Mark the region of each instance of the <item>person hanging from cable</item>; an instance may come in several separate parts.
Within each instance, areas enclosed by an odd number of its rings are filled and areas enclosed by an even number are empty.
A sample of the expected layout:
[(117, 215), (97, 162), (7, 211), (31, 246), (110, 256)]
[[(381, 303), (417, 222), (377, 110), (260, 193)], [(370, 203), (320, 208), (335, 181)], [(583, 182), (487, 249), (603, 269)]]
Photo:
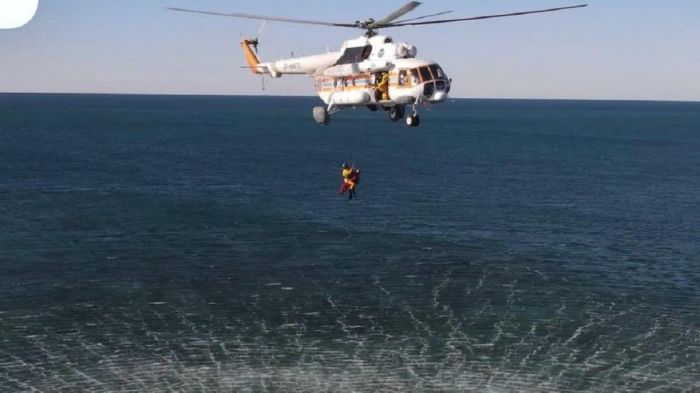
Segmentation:
[(350, 185), (348, 180), (352, 172), (352, 168), (346, 163), (343, 163), (342, 166), (341, 172), (343, 180), (343, 181), (340, 188), (338, 192), (339, 195), (343, 195), (349, 189), (349, 185)]
[(356, 196), (356, 188), (359, 183), (360, 179), (360, 170), (356, 168), (352, 168), (351, 174), (350, 174), (349, 178), (350, 186), (348, 192), (349, 190), (349, 200), (354, 199), (352, 198)]
[(353, 168), (349, 165), (347, 163), (343, 163), (341, 173), (343, 178), (343, 182), (339, 190), (338, 194), (343, 195), (348, 191), (348, 199), (351, 200), (356, 194), (355, 188), (359, 182), (359, 170)]

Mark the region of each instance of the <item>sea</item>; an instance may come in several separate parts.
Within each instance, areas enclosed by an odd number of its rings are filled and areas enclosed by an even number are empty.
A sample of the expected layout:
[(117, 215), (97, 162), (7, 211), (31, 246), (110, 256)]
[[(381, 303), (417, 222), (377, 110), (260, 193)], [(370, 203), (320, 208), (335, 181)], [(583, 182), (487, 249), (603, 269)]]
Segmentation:
[[(532, 100), (451, 100), (442, 105), (420, 106), (421, 126), (416, 128), (389, 121), (387, 113), (358, 109), (338, 112), (327, 127), (314, 124), (311, 113), (317, 97), (289, 97), (0, 94), (0, 392), (700, 392), (700, 103)], [(354, 200), (337, 195), (343, 162), (361, 169), (362, 177)]]

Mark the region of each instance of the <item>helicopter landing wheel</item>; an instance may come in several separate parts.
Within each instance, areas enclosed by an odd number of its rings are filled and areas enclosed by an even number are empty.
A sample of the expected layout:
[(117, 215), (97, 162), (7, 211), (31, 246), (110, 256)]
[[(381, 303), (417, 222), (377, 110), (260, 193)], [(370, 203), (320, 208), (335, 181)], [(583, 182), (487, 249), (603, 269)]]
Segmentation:
[(420, 116), (416, 114), (414, 114), (407, 117), (406, 118), (406, 122), (407, 126), (412, 127), (418, 127), (420, 124)]
[(321, 106), (317, 106), (313, 108), (313, 117), (316, 122), (317, 123), (321, 125), (328, 125), (330, 122), (330, 116), (327, 109), (325, 107)]
[(389, 111), (390, 120), (394, 122), (398, 121), (404, 118), (405, 112), (405, 108), (402, 106), (398, 105), (390, 108)]

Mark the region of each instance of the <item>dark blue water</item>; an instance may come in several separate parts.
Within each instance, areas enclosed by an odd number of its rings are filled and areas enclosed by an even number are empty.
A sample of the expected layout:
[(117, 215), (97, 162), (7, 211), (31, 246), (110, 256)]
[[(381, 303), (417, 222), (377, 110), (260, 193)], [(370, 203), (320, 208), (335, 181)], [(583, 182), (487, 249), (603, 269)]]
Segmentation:
[[(487, 391), (700, 391), (700, 103), (670, 103), (458, 100), (423, 111), (421, 128), (390, 123), (384, 114), (358, 110), (339, 113), (329, 127), (316, 126), (311, 119), (312, 98), (173, 97), (37, 95), (0, 95), (0, 391), (23, 391)], [(342, 161), (354, 162), (364, 172), (357, 199), (349, 202), (336, 196)]]

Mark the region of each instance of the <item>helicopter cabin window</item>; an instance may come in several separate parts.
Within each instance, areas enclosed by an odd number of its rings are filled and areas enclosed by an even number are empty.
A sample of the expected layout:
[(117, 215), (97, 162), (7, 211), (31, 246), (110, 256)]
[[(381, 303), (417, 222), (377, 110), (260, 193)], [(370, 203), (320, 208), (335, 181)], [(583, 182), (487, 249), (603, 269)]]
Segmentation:
[(419, 74), (417, 69), (411, 69), (411, 80), (413, 85), (417, 85), (420, 83), (420, 79)]
[(335, 64), (336, 65), (357, 63), (363, 61), (369, 57), (372, 51), (372, 45), (368, 45), (363, 47), (358, 47), (346, 48), (343, 54), (340, 58)]
[(429, 67), (435, 79), (444, 79), (445, 77), (445, 75), (443, 71), (438, 65), (434, 64), (432, 65), (429, 66)]
[(426, 82), (432, 80), (432, 77), (429, 68), (426, 66), (422, 67), (420, 67), (419, 70), (423, 82)]
[(399, 72), (398, 79), (398, 84), (399, 86), (403, 86), (407, 84), (407, 72), (406, 70), (402, 70)]

